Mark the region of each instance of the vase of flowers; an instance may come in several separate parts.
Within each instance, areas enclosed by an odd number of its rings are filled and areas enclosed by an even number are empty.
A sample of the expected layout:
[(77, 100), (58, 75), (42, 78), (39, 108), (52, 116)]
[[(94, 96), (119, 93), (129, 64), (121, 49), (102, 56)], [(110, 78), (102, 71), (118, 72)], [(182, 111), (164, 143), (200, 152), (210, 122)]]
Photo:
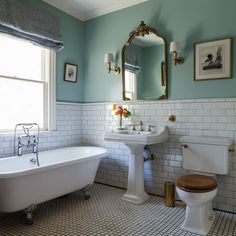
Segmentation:
[(126, 119), (130, 117), (131, 117), (132, 113), (126, 108), (123, 108), (123, 106), (117, 104), (113, 104), (112, 106), (112, 110), (114, 114), (114, 115), (118, 116), (119, 120), (118, 129), (120, 130), (124, 129), (123, 126), (123, 116)]

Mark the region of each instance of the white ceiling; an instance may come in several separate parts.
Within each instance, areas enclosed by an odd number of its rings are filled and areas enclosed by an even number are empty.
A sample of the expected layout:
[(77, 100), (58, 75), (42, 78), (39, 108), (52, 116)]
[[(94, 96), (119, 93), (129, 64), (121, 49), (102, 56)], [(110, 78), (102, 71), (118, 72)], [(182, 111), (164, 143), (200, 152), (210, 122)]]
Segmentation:
[(53, 6), (81, 20), (86, 20), (94, 18), (114, 11), (144, 2), (149, 0), (43, 0), (43, 1), (48, 3)]

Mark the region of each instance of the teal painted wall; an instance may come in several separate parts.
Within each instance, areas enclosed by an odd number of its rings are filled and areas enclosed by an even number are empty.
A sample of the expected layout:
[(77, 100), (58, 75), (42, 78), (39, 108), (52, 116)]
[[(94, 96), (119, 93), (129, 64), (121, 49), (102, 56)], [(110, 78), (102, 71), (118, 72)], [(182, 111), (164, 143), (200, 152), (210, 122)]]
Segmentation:
[[(142, 47), (132, 43), (125, 49), (125, 55), (133, 55), (134, 58), (138, 58), (138, 64), (141, 69), (137, 76), (137, 100), (147, 100), (158, 99), (162, 95), (163, 95), (165, 90), (165, 86), (163, 87), (161, 83), (161, 63), (164, 59), (164, 45), (160, 45), (148, 47)], [(155, 60), (152, 59), (155, 58)]]
[[(61, 27), (61, 31), (62, 39), (64, 43), (64, 49), (57, 53), (56, 60), (56, 97), (57, 101), (79, 102), (83, 101), (83, 90), (84, 86), (83, 82), (84, 78), (84, 62), (83, 58), (84, 54), (84, 23), (81, 21), (45, 3), (40, 0), (28, 0), (32, 5), (49, 13), (56, 16), (60, 19)], [(78, 73), (77, 77), (78, 81), (77, 83), (64, 82), (64, 64), (66, 63), (78, 64)]]
[(164, 95), (165, 90), (165, 86), (162, 86), (161, 75), (161, 64), (164, 59), (164, 51), (165, 53), (164, 45), (156, 45), (158, 46), (147, 47), (143, 48), (143, 53), (144, 61), (142, 81), (143, 83), (143, 92), (142, 97), (145, 99), (156, 99), (163, 95)]
[[(224, 80), (198, 81), (193, 81), (194, 73), (193, 58), (194, 54), (193, 49), (194, 43), (198, 42), (227, 37), (235, 37), (236, 4), (236, 0), (200, 0), (196, 1), (190, 0), (153, 0), (124, 9), (84, 22), (83, 22), (39, 0), (28, 0), (31, 4), (59, 17), (61, 24), (61, 32), (65, 47), (61, 52), (57, 53), (57, 79), (56, 86), (57, 90), (56, 97), (58, 101), (84, 102), (111, 101), (121, 100), (122, 82), (121, 75), (116, 76), (112, 73), (108, 75), (104, 61), (104, 53), (111, 52), (115, 54), (119, 66), (121, 66), (121, 49), (128, 38), (128, 34), (139, 25), (140, 21), (143, 20), (148, 24), (156, 28), (159, 34), (163, 35), (167, 39), (168, 45), (173, 40), (181, 42), (184, 48), (182, 55), (185, 57), (185, 63), (181, 66), (174, 66), (168, 53), (169, 99), (202, 98), (225, 97), (236, 97), (236, 81), (234, 75), (232, 79)], [(76, 84), (63, 81), (64, 73), (64, 62), (78, 64), (78, 81)], [(235, 50), (233, 50), (233, 59), (235, 56)], [(235, 39), (232, 46), (235, 48)], [(233, 72), (236, 70), (233, 65)]]
[[(123, 45), (126, 41), (130, 32), (139, 25), (140, 21), (143, 20), (148, 24), (156, 28), (158, 32), (166, 38), (168, 43), (168, 48), (171, 41), (180, 41), (184, 48), (182, 55), (185, 57), (185, 63), (181, 66), (174, 66), (168, 54), (169, 80), (169, 98), (172, 99), (225, 97), (236, 97), (236, 80), (234, 75), (232, 79), (224, 80), (220, 80), (202, 81), (194, 82), (193, 49), (195, 42), (198, 42), (227, 37), (235, 37), (236, 32), (235, 28), (236, 16), (235, 12), (236, 4), (236, 0), (200, 0), (196, 1), (192, 0), (150, 0), (147, 2), (140, 4), (90, 20), (85, 23), (85, 52), (84, 59), (85, 71), (84, 102), (101, 101), (110, 101), (121, 100), (122, 82), (121, 75), (117, 76), (107, 73), (103, 60), (105, 52), (111, 52), (117, 55), (118, 64), (121, 65), (121, 50)], [(233, 46), (235, 47), (235, 41)], [(235, 56), (235, 50), (233, 51)]]

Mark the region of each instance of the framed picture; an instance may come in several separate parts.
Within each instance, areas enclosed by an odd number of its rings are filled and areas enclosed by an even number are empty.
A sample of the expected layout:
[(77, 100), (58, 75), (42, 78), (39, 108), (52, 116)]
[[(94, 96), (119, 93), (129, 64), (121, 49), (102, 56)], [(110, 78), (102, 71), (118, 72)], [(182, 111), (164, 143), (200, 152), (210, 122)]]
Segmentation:
[(216, 79), (231, 78), (232, 74), (232, 54), (231, 50), (232, 41), (231, 37), (230, 38), (222, 39), (213, 41), (198, 43), (195, 44), (194, 53), (195, 53), (194, 58), (194, 80), (207, 80)]
[(70, 82), (76, 83), (77, 81), (77, 72), (78, 66), (73, 64), (65, 63), (64, 74), (64, 80)]

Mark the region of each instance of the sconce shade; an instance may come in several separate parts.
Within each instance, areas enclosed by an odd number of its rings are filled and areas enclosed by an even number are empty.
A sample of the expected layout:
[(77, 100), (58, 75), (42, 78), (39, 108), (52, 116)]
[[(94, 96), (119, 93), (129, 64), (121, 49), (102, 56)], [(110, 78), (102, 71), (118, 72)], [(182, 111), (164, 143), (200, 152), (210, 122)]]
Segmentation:
[(181, 46), (180, 42), (171, 42), (170, 47), (170, 53), (177, 52), (181, 52)]
[(104, 63), (114, 62), (114, 57), (112, 53), (106, 53), (104, 59)]

